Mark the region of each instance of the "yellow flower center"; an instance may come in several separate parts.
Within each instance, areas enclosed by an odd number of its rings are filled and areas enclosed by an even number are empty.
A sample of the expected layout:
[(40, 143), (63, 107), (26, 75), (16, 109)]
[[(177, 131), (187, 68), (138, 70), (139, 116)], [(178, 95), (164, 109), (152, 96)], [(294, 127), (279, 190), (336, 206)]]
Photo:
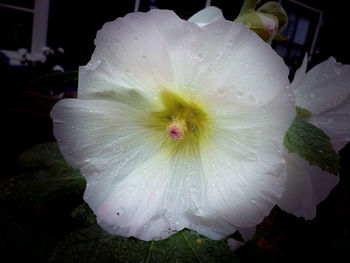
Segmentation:
[(156, 110), (151, 112), (151, 119), (148, 120), (146, 125), (154, 131), (156, 132), (160, 142), (163, 144), (162, 148), (167, 152), (173, 154), (180, 151), (183, 156), (193, 155), (195, 152), (198, 153), (199, 145), (203, 145), (202, 141), (206, 140), (209, 136), (212, 125), (208, 114), (202, 110), (203, 106), (196, 98), (192, 97), (188, 94), (181, 94), (181, 96), (171, 91), (165, 89), (160, 92), (160, 99), (162, 103), (161, 107)]

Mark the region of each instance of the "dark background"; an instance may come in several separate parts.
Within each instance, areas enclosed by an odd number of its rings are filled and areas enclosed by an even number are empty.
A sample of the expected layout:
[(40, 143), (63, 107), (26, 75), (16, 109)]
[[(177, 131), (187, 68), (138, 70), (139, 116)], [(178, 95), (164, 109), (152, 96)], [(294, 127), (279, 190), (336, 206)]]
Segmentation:
[[(25, 149), (39, 143), (53, 141), (52, 124), (49, 114), (51, 108), (61, 97), (75, 97), (76, 81), (50, 84), (50, 82), (32, 80), (52, 72), (52, 66), (59, 64), (67, 71), (77, 70), (79, 65), (85, 65), (89, 60), (94, 49), (94, 39), (97, 31), (107, 22), (134, 11), (134, 0), (102, 0), (96, 1), (72, 0), (51, 0), (49, 17), (47, 45), (56, 51), (54, 55), (49, 56), (47, 62), (11, 67), (6, 64), (6, 59), (2, 57), (0, 68), (2, 101), (1, 112), (4, 121), (2, 127), (4, 133), (2, 147), (4, 166), (0, 175), (0, 179), (5, 179), (15, 175), (18, 155)], [(279, 248), (294, 256), (292, 261), (278, 257), (269, 262), (322, 262), (348, 262), (350, 249), (349, 240), (350, 205), (349, 186), (349, 144), (341, 153), (341, 183), (332, 193), (328, 199), (319, 206), (318, 216), (313, 223), (280, 215), (279, 224), (289, 224), (290, 228), (281, 230), (285, 237)], [(323, 22), (310, 65), (313, 66), (333, 55), (341, 63), (350, 64), (349, 40), (347, 34), (349, 30), (349, 17), (348, 10), (344, 5), (345, 1), (335, 1), (301, 0), (301, 2), (323, 11)], [(27, 28), (31, 27), (30, 16), (19, 16), (17, 13), (1, 7), (0, 12), (1, 35), (0, 40), (0, 49), (8, 49), (29, 48), (30, 42)], [(282, 44), (289, 50), (284, 58), (292, 73), (299, 67), (304, 53), (310, 50), (313, 34), (318, 21), (318, 14), (287, 1), (282, 1), (288, 14), (293, 13), (300, 17), (310, 18), (309, 32), (304, 45), (296, 45), (291, 39)], [(204, 7), (205, 1), (167, 0), (141, 0), (140, 11), (148, 11), (151, 5), (164, 9), (174, 10), (180, 17), (186, 19)], [(237, 16), (243, 1), (221, 0), (213, 0), (212, 4), (222, 9), (226, 18), (232, 20)], [(46, 220), (51, 220), (50, 209), (43, 218), (35, 219), (29, 223), (49, 229), (51, 225)], [(248, 246), (237, 251), (244, 262), (255, 262), (251, 254), (252, 248)], [(33, 1), (17, 0), (1, 1), (1, 3), (33, 7)], [(71, 222), (66, 217), (62, 217), (61, 227), (62, 233), (67, 232), (66, 223), (72, 228)], [(328, 246), (330, 240), (345, 241), (345, 245), (332, 247)], [(270, 250), (257, 242), (253, 248), (265, 250)], [(65, 210), (72, 209), (77, 202), (71, 202)], [(38, 262), (45, 262), (45, 255), (37, 258)], [(35, 242), (44, 242), (39, 233)], [(58, 47), (64, 47), (64, 53), (57, 52)], [(278, 242), (273, 235), (268, 242)], [(264, 227), (270, 227), (267, 220)], [(55, 238), (62, 236), (57, 232)], [(274, 42), (273, 47), (279, 44)], [(342, 256), (347, 257), (342, 261)]]

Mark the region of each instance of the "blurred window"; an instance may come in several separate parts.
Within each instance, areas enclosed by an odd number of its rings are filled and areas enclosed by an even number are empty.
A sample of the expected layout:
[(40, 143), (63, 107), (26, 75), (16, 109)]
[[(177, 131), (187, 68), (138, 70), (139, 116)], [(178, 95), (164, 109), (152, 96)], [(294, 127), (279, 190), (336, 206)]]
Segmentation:
[(0, 50), (11, 59), (11, 64), (16, 64), (16, 60), (20, 59), (20, 54), (16, 54), (18, 49), (25, 49), (32, 54), (31, 56), (35, 61), (36, 55), (41, 54), (42, 48), (46, 46), (47, 31), (48, 19), (50, 0), (0, 0), (0, 29), (1, 35)]

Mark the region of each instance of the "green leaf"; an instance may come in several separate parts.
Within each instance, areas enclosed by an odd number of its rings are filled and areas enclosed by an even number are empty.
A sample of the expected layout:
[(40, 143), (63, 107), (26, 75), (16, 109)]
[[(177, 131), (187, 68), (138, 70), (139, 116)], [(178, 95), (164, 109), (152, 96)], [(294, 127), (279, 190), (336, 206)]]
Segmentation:
[(322, 169), (331, 173), (337, 176), (339, 169), (339, 156), (333, 148), (329, 138), (322, 130), (298, 117), (296, 117), (287, 131), (284, 138), (284, 145), (288, 150), (290, 152), (296, 153), (308, 161), (312, 165), (316, 165)]
[(89, 226), (93, 224), (96, 224), (96, 217), (93, 212), (90, 208), (87, 203), (84, 202), (84, 203), (80, 205), (73, 210), (71, 214), (74, 219), (79, 222), (86, 226)]
[(70, 234), (60, 242), (54, 251), (49, 261), (51, 263), (65, 263), (72, 262), (76, 263), (83, 262), (181, 262), (239, 262), (236, 255), (230, 251), (225, 241), (213, 241), (207, 238), (203, 237), (192, 231), (185, 229), (173, 235), (166, 240), (156, 241), (143, 241), (132, 238), (124, 238), (111, 235), (103, 231), (98, 225), (94, 224), (86, 228), (75, 231)]
[(20, 207), (31, 207), (39, 205), (64, 196), (64, 195), (79, 194), (85, 189), (85, 180), (78, 170), (73, 168), (66, 163), (59, 151), (57, 144), (53, 143), (41, 144), (27, 150), (20, 155), (19, 164), (23, 170), (21, 174), (10, 178), (0, 182), (0, 204), (11, 203), (15, 204)]
[(32, 80), (33, 83), (44, 83), (67, 84), (72, 84), (76, 85), (78, 82), (78, 71), (70, 71), (66, 72), (57, 72), (50, 74), (44, 75)]
[(312, 114), (311, 112), (304, 108), (297, 106), (296, 107), (297, 116), (301, 118), (307, 118), (311, 116)]

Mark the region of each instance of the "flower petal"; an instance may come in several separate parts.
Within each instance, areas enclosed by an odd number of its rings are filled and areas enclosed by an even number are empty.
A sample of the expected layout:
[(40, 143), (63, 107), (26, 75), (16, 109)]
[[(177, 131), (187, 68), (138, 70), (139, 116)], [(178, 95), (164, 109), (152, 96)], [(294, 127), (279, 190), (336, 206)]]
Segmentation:
[(188, 21), (196, 24), (201, 27), (203, 27), (211, 23), (215, 22), (219, 20), (224, 19), (223, 13), (222, 13), (221, 9), (218, 8), (214, 6), (210, 6), (203, 9), (201, 10), (189, 18)]
[(134, 89), (148, 93), (150, 97), (156, 97), (160, 89), (169, 88), (182, 91), (188, 89), (205, 94), (225, 90), (230, 91), (230, 97), (265, 103), (277, 94), (280, 89), (290, 85), (286, 80), (288, 69), (281, 58), (274, 53), (273, 49), (243, 25), (224, 20), (214, 22), (202, 28), (198, 28), (195, 24), (184, 21), (179, 18), (171, 11), (153, 10), (147, 14), (140, 13), (130, 14), (113, 22), (105, 24), (96, 37), (96, 49), (88, 66), (80, 67), (79, 98), (86, 99), (96, 98), (96, 93), (115, 92), (122, 88), (127, 89)]
[(304, 56), (302, 64), (297, 70), (295, 73), (293, 80), (291, 84), (291, 87), (294, 89), (298, 87), (303, 81), (305, 79), (307, 66), (308, 60), (308, 55), (307, 52)]
[(86, 178), (88, 184), (85, 194), (85, 199), (89, 199), (89, 204), (95, 212), (102, 202), (114, 188), (114, 184), (116, 184), (131, 172), (138, 164), (142, 163), (150, 156), (159, 150), (160, 143), (158, 137), (154, 134), (150, 135), (150, 131), (142, 126), (142, 120), (143, 113), (124, 104), (109, 101), (95, 100), (66, 99), (58, 102), (51, 111), (51, 116), (54, 121), (54, 134), (58, 142), (61, 151), (67, 162), (74, 167), (79, 168), (81, 172)]
[(339, 63), (331, 56), (329, 59), (319, 64), (313, 68), (306, 74), (305, 78), (298, 87), (294, 88), (296, 105), (306, 109), (315, 115), (326, 111), (342, 103), (350, 94), (350, 65), (343, 65)]
[(309, 220), (313, 219), (316, 215), (316, 208), (318, 204), (326, 198), (335, 185), (337, 185), (339, 181), (339, 177), (333, 175), (320, 169), (316, 166), (312, 166), (305, 160), (296, 154), (285, 151), (285, 157), (287, 164), (287, 175), (286, 189), (281, 199), (277, 203), (280, 208), (299, 217), (303, 217)]
[(272, 103), (246, 115), (242, 114), (219, 119), (212, 139), (213, 147), (201, 151), (203, 170), (211, 187), (208, 189), (209, 203), (216, 210), (218, 215), (238, 228), (245, 228), (254, 226), (262, 220), (270, 211), (277, 201), (283, 194), (286, 177), (285, 162), (282, 153), (282, 144), (284, 134), (294, 117), (293, 104), (289, 102), (286, 94), (281, 92)]
[(97, 212), (99, 224), (103, 226), (106, 230), (113, 234), (125, 236), (133, 236), (145, 240), (155, 240), (167, 238), (174, 233), (186, 227), (195, 230), (199, 233), (215, 240), (220, 239), (235, 231), (234, 227), (217, 217), (214, 211), (208, 206), (208, 202), (206, 194), (206, 185), (200, 173), (201, 170), (196, 158), (182, 160), (181, 156), (176, 156), (172, 159), (166, 158), (160, 154), (156, 154), (141, 165), (134, 169), (123, 181), (116, 185), (114, 190), (111, 194), (103, 203)]
[(344, 147), (350, 140), (350, 95), (347, 99), (337, 106), (321, 114), (313, 116), (307, 119), (310, 122), (320, 128), (331, 138), (331, 142), (335, 150), (338, 151)]
[(86, 99), (95, 98), (95, 93), (115, 91), (121, 87), (149, 92), (154, 96), (160, 88), (169, 87), (174, 83), (174, 79), (172, 65), (168, 52), (168, 42), (172, 40), (165, 38), (163, 33), (164, 21), (166, 21), (166, 27), (173, 28), (174, 38), (179, 34), (182, 39), (187, 32), (177, 33), (177, 30), (182, 29), (185, 22), (176, 16), (172, 11), (158, 10), (153, 10), (147, 13), (131, 13), (124, 17), (105, 24), (97, 34), (95, 41), (96, 48), (89, 63), (85, 66), (79, 68), (79, 98)]
[[(256, 34), (252, 32), (244, 25), (224, 20), (220, 20), (204, 27), (198, 40), (202, 45), (193, 51), (194, 57), (198, 59), (196, 64), (200, 66), (201, 71), (196, 74), (193, 71), (191, 77), (196, 79), (197, 83), (197, 89), (212, 96), (216, 93), (216, 97), (225, 97), (229, 100), (239, 100), (251, 103), (263, 104), (269, 101), (283, 89), (289, 88), (289, 83), (287, 79), (288, 74), (288, 70), (283, 61), (268, 44), (261, 40)], [(174, 73), (183, 76), (185, 72), (181, 71)], [(172, 54), (172, 57), (182, 52), (180, 48), (179, 53)]]

